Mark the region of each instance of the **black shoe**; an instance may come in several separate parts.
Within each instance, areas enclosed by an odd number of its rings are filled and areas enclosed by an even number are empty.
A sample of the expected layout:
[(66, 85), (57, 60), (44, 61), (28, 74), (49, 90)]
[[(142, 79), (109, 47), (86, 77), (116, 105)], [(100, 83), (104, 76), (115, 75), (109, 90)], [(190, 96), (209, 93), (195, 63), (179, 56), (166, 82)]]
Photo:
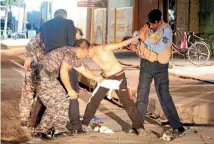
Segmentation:
[(54, 138), (47, 135), (48, 134), (38, 132), (34, 132), (34, 134), (32, 136), (35, 138), (39, 138), (43, 140), (52, 140)]
[(185, 131), (184, 127), (180, 127), (180, 128), (173, 130), (168, 130), (164, 132), (161, 138), (164, 140), (169, 141), (170, 141), (176, 138), (177, 137), (185, 136)]
[(177, 134), (177, 136), (185, 136), (185, 131), (184, 127), (182, 127), (178, 128), (177, 130), (175, 130)]
[(128, 130), (128, 133), (131, 133), (138, 134), (137, 130), (134, 128), (132, 128)]

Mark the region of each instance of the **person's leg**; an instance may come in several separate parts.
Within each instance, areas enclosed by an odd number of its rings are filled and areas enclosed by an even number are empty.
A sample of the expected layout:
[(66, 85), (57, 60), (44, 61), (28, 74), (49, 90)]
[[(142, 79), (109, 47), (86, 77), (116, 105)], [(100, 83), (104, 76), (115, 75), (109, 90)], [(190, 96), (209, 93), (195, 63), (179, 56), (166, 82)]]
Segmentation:
[(38, 95), (35, 99), (33, 104), (32, 107), (30, 114), (30, 116), (28, 122), (28, 126), (33, 128), (37, 127), (37, 126), (41, 120), (42, 117), (44, 113), (46, 108), (42, 102), (39, 96)]
[(98, 92), (93, 93), (95, 94), (91, 96), (86, 107), (85, 113), (84, 113), (82, 125), (83, 124), (87, 126), (89, 125), (91, 120), (94, 116), (98, 108), (100, 103), (104, 98), (106, 95), (106, 93), (110, 90), (102, 87), (98, 87), (100, 88), (96, 91)]
[(23, 84), (22, 93), (19, 105), (20, 113), (21, 125), (26, 126), (27, 126), (27, 122), (30, 116), (30, 111), (34, 100), (36, 87), (36, 84), (33, 83), (32, 78), (32, 71), (30, 70), (31, 71), (26, 71), (25, 74), (24, 80)]
[(67, 123), (69, 119), (68, 116), (69, 102), (70, 98), (65, 95), (65, 92), (63, 88), (60, 84), (61, 83), (57, 83), (56, 87), (55, 88), (55, 95), (53, 95), (54, 104), (53, 102), (52, 105), (54, 108), (55, 109), (51, 112), (54, 114), (53, 122), (53, 126), (55, 130), (55, 133), (66, 132), (68, 131), (66, 127)]
[(82, 128), (82, 125), (80, 119), (79, 104), (78, 99), (70, 99), (69, 102), (69, 114), (68, 112), (69, 121), (67, 127), (70, 131), (80, 130), (81, 132)]
[[(67, 103), (69, 103), (69, 101), (70, 100), (66, 99), (65, 91), (64, 89), (58, 81), (59, 80), (49, 80), (49, 78), (45, 79), (46, 78), (42, 78), (46, 80), (43, 80), (41, 81), (37, 88), (37, 94), (46, 108), (44, 115), (43, 115), (39, 125), (36, 127), (35, 131), (41, 133), (47, 133), (53, 126), (54, 128), (57, 120), (57, 117), (60, 117), (62, 120), (61, 124), (65, 126), (67, 124), (67, 120), (65, 124), (64, 121), (64, 115), (62, 118), (61, 115), (62, 115), (60, 109), (62, 106), (63, 105), (67, 106), (67, 110), (63, 109), (67, 119), (68, 119), (68, 104), (67, 105), (62, 102), (67, 101)], [(59, 110), (59, 114), (58, 112)]]
[(141, 122), (142, 120), (143, 124), (146, 116), (147, 109), (149, 98), (150, 86), (152, 81), (152, 77), (150, 73), (146, 72), (144, 68), (141, 67), (140, 71), (138, 87), (137, 92), (137, 98), (136, 103), (138, 110), (140, 114)]
[(156, 90), (160, 103), (167, 118), (169, 122), (173, 129), (177, 129), (183, 127), (183, 125), (180, 121), (178, 114), (171, 96), (169, 92), (169, 86), (168, 69), (168, 65), (163, 65), (159, 64), (159, 66), (156, 71), (153, 75), (154, 75), (155, 85)]
[(127, 82), (125, 78), (125, 74), (123, 74), (123, 80), (120, 86), (120, 87), (119, 91), (116, 91), (117, 94), (120, 100), (120, 101), (124, 107), (124, 108), (126, 111), (129, 117), (132, 121), (132, 127), (136, 129), (143, 128), (143, 123), (141, 121), (140, 117), (139, 112), (133, 100), (133, 99), (130, 98), (127, 86)]

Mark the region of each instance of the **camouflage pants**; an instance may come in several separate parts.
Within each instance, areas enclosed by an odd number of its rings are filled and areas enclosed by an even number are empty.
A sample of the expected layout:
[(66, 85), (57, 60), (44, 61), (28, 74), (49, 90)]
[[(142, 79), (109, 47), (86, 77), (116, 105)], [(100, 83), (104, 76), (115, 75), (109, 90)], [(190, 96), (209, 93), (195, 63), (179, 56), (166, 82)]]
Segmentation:
[(34, 101), (36, 89), (36, 85), (37, 85), (35, 81), (34, 80), (33, 76), (35, 76), (35, 71), (33, 67), (32, 69), (29, 70), (31, 71), (26, 71), (25, 74), (22, 90), (22, 93), (19, 105), (20, 115), (20, 119), (23, 121), (28, 121), (29, 116), (30, 118), (30, 113), (32, 106), (32, 105)]
[(66, 125), (68, 121), (68, 116), (69, 102), (70, 98), (67, 98), (65, 94), (66, 94), (64, 89), (60, 83), (57, 79), (51, 79), (46, 75), (44, 71), (41, 71), (40, 76), (41, 76), (41, 80), (38, 85), (37, 90), (37, 96), (39, 96), (41, 100), (46, 107), (45, 113), (44, 114), (39, 125), (36, 127), (35, 131), (38, 132), (47, 133), (50, 128), (51, 130), (52, 126), (55, 130), (56, 131), (61, 131), (59, 132), (67, 131), (66, 126)]

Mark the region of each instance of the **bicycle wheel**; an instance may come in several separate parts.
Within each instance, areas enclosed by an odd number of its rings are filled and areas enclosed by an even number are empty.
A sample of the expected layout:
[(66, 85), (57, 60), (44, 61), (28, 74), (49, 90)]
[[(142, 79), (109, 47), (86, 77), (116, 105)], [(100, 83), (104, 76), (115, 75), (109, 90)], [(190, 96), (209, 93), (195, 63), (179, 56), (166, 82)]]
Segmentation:
[(187, 56), (189, 60), (192, 64), (198, 65), (202, 65), (204, 64), (209, 60), (210, 56), (210, 49), (207, 44), (206, 44), (203, 42), (194, 42), (196, 43), (192, 44), (190, 48), (188, 49)]

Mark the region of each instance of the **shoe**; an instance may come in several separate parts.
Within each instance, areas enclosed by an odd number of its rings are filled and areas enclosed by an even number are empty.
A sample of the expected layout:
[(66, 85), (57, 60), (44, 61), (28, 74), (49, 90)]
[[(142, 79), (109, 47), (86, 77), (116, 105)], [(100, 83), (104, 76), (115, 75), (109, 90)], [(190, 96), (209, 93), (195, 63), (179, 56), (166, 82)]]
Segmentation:
[(173, 130), (168, 130), (164, 132), (161, 138), (162, 139), (168, 141), (170, 141), (177, 137), (185, 136), (185, 131), (184, 127), (180, 127), (180, 128)]
[(185, 134), (185, 130), (184, 127), (181, 127), (177, 129), (177, 135), (180, 136), (185, 136), (186, 132)]
[(132, 133), (137, 134), (137, 130), (134, 128), (132, 128), (128, 130), (128, 133)]
[(84, 130), (87, 134), (88, 133), (93, 131), (93, 128), (90, 126), (82, 125), (83, 132)]
[(32, 137), (37, 138), (39, 138), (43, 140), (52, 140), (54, 138), (47, 135), (48, 134), (38, 132), (34, 132), (32, 136)]

